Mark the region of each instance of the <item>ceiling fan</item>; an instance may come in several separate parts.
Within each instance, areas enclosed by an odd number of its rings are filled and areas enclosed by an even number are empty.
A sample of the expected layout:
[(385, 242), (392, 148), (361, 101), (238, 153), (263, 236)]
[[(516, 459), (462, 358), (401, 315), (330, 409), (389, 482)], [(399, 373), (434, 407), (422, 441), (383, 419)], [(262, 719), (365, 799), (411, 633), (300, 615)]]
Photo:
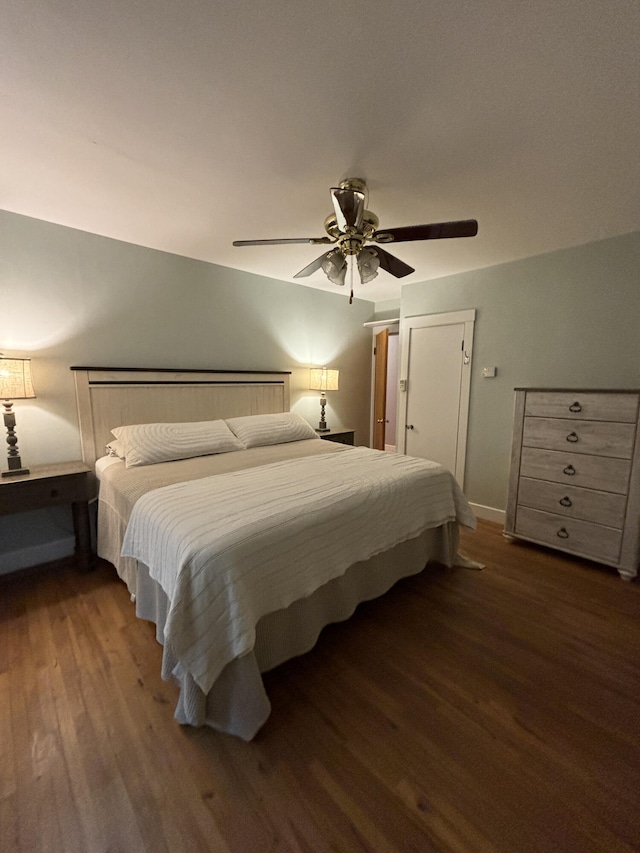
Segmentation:
[[(294, 278), (306, 277), (321, 268), (332, 283), (344, 286), (347, 270), (351, 269), (351, 302), (353, 298), (353, 267), (357, 264), (361, 282), (367, 283), (377, 276), (379, 267), (399, 279), (413, 272), (413, 268), (377, 245), (365, 245), (371, 242), (380, 244), (475, 236), (478, 231), (478, 223), (473, 219), (385, 229), (378, 229), (379, 221), (375, 214), (365, 208), (367, 190), (365, 181), (358, 178), (349, 178), (330, 190), (334, 211), (325, 220), (324, 226), (328, 236), (313, 238), (294, 238), (233, 241), (234, 246), (301, 244), (325, 245), (337, 243), (337, 247), (326, 252), (296, 274)], [(353, 262), (348, 263), (349, 256)]]

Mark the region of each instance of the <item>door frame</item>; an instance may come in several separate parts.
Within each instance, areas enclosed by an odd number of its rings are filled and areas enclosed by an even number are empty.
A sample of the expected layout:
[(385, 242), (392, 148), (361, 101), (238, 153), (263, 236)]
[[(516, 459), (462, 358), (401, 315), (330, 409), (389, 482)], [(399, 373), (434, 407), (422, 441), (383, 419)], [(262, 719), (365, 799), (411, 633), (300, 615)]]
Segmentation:
[(464, 324), (464, 337), (461, 355), (462, 365), (459, 398), (456, 469), (453, 473), (462, 489), (463, 488), (465, 471), (472, 361), (474, 328), (476, 309), (466, 309), (460, 311), (423, 315), (414, 315), (403, 318), (400, 325), (400, 360), (397, 429), (397, 445), (399, 452), (406, 453), (406, 431), (407, 395), (410, 391), (408, 374), (411, 330), (415, 328)]

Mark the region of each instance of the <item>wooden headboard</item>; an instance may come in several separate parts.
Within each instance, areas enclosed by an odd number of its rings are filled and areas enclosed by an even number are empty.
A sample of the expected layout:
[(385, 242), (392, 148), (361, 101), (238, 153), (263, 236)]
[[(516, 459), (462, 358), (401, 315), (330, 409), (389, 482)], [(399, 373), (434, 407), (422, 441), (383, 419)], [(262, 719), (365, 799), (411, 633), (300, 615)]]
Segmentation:
[(97, 458), (104, 456), (104, 446), (112, 440), (111, 429), (128, 424), (191, 422), (288, 411), (290, 406), (289, 387), (290, 373), (286, 371), (225, 371), (89, 367), (73, 366), (83, 459), (92, 469)]

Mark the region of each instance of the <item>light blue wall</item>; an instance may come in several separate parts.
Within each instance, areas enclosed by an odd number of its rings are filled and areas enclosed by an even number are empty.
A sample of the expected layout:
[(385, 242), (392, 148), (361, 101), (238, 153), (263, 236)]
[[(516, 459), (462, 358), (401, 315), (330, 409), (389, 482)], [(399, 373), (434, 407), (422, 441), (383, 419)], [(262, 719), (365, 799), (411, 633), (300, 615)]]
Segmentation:
[[(401, 317), (476, 308), (476, 314), (465, 491), (471, 501), (501, 510), (506, 506), (514, 386), (640, 388), (640, 232), (424, 283), (406, 285), (402, 290)], [(493, 379), (482, 378), (482, 367), (497, 366), (497, 376)]]
[[(340, 367), (340, 391), (330, 395), (326, 415), (332, 426), (355, 428), (357, 443), (369, 443), (370, 352), (371, 332), (362, 325), (373, 316), (375, 304), (358, 299), (350, 306), (345, 296), (277, 281), (117, 241), (0, 211), (0, 353), (31, 356), (37, 399), (15, 403), (19, 447), (25, 465), (81, 458), (71, 365), (292, 370), (292, 407), (315, 425), (319, 416), (318, 394), (308, 390), (308, 365)], [(47, 511), (0, 518), (0, 572), (4, 557), (30, 543), (45, 543), (57, 535), (68, 538), (71, 527), (67, 513)], [(6, 451), (1, 451), (0, 468), (6, 468)]]
[(387, 320), (399, 318), (401, 302), (400, 298), (397, 299), (380, 302), (375, 303), (375, 320)]

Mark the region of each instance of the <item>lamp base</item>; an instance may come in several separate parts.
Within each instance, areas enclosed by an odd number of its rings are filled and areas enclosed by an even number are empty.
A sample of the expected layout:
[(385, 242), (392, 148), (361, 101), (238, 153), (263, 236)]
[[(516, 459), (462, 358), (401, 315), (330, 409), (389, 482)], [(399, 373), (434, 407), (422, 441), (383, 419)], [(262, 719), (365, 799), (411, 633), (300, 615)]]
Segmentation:
[(10, 450), (7, 460), (8, 470), (0, 472), (2, 477), (6, 477), (22, 475), (26, 475), (30, 473), (29, 469), (27, 467), (23, 467), (20, 455), (14, 450), (13, 454)]
[(322, 391), (320, 399), (321, 415), (318, 428), (316, 428), (316, 432), (326, 432), (330, 431), (326, 421), (325, 416), (326, 397), (324, 391)]
[(30, 474), (28, 468), (23, 467), (17, 444), (17, 438), (15, 432), (15, 414), (12, 409), (12, 400), (4, 400), (3, 403), (5, 410), (3, 414), (4, 424), (7, 429), (7, 436), (6, 440), (9, 447), (7, 460), (8, 470), (2, 472), (2, 477), (5, 477)]

